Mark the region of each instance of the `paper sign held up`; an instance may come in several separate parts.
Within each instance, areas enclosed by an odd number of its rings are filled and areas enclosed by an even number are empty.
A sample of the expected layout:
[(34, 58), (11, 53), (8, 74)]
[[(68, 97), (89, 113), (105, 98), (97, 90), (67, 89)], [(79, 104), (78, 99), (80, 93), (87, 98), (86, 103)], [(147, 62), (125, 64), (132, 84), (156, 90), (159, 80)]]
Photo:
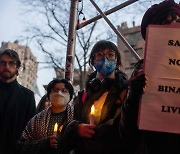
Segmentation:
[(160, 26), (150, 25), (147, 31), (146, 46), (144, 62), (144, 71), (149, 81), (148, 86), (145, 93), (142, 97), (139, 110), (139, 122), (138, 120), (139, 129), (165, 132), (176, 133), (180, 134), (180, 24), (176, 25), (172, 25)]

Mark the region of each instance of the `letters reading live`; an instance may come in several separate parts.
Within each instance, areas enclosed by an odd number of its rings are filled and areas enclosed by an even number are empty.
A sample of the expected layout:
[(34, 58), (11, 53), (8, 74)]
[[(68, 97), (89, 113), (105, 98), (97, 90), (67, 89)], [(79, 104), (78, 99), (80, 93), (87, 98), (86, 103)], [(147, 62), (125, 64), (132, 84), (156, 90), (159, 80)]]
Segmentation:
[(150, 25), (147, 31), (148, 35), (146, 39), (146, 47), (144, 59), (145, 63), (144, 64), (144, 71), (147, 76), (149, 83), (144, 95), (142, 97), (139, 112), (139, 119), (138, 123), (139, 129), (155, 131), (167, 132), (176, 133), (180, 134), (180, 121), (179, 123), (180, 117), (180, 39), (180, 24), (176, 24), (174, 25)]

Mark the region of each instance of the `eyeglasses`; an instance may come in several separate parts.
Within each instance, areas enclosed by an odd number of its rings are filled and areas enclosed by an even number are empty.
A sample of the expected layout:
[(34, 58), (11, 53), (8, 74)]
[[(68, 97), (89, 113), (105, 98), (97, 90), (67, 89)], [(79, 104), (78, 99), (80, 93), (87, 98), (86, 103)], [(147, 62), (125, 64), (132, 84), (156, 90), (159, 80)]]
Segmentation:
[(0, 66), (3, 66), (4, 67), (8, 65), (11, 67), (15, 67), (17, 63), (14, 61), (8, 61), (10, 62), (4, 61), (0, 61)]
[(110, 51), (106, 53), (106, 54), (102, 52), (99, 52), (95, 53), (95, 58), (96, 60), (100, 60), (104, 58), (105, 57), (109, 60), (115, 61), (116, 59), (116, 53), (114, 51)]

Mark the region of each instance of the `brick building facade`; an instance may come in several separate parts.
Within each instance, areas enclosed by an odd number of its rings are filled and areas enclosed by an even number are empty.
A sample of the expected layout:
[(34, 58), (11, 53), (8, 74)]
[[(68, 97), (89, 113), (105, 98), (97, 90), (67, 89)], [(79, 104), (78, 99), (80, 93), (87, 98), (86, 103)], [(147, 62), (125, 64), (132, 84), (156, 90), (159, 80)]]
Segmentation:
[[(135, 26), (135, 24), (133, 24), (133, 27), (129, 28), (128, 27), (126, 22), (125, 22), (120, 25), (122, 26), (118, 26), (118, 29), (128, 42), (138, 54), (142, 59), (144, 56), (144, 52), (145, 42), (142, 37), (141, 34), (141, 30), (140, 26)], [(123, 68), (122, 68), (125, 73), (130, 77), (134, 64), (137, 62), (136, 58), (134, 57), (133, 56), (120, 39), (118, 37), (117, 42), (117, 44), (120, 51), (122, 60)]]

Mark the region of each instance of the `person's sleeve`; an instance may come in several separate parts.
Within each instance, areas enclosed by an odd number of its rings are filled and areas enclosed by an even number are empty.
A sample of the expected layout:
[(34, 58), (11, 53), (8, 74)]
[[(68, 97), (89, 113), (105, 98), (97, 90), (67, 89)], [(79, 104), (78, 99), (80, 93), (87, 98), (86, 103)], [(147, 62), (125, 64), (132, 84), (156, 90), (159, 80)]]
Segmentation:
[(18, 141), (17, 146), (17, 151), (20, 153), (25, 154), (40, 153), (46, 153), (50, 148), (49, 143), (50, 145), (49, 140), (50, 140), (49, 137), (44, 138), (39, 140), (27, 140), (22, 138)]
[(18, 153), (27, 154), (37, 153), (41, 153), (45, 152), (50, 149), (49, 137), (48, 137), (41, 139), (37, 140), (36, 137), (36, 136), (38, 132), (36, 128), (36, 118), (37, 118), (36, 116), (30, 120), (27, 125), (20, 138), (17, 143), (16, 150), (17, 148)]
[(78, 95), (75, 100), (74, 103), (74, 119), (79, 120), (81, 120), (81, 114), (83, 106), (84, 101), (83, 103), (82, 100), (83, 91), (80, 91), (78, 94)]
[(79, 134), (78, 133), (78, 125), (81, 123), (78, 121), (75, 120), (71, 121), (72, 122), (66, 124), (63, 128), (62, 133), (61, 131), (61, 136), (59, 140), (59, 144), (58, 145), (61, 152), (62, 153), (66, 153), (74, 149), (76, 145), (80, 138)]
[(34, 93), (30, 91), (28, 94), (27, 99), (28, 100), (27, 104), (28, 108), (26, 114), (26, 120), (25, 118), (26, 124), (27, 124), (30, 119), (36, 114), (36, 107), (35, 102)]
[(143, 88), (145, 84), (145, 75), (143, 74), (139, 76), (130, 81), (129, 88), (130, 88), (128, 96), (122, 107), (121, 116), (119, 128), (120, 134), (121, 137), (128, 142), (129, 141), (135, 141), (138, 139), (139, 133), (137, 124), (138, 114), (139, 105), (143, 92)]

